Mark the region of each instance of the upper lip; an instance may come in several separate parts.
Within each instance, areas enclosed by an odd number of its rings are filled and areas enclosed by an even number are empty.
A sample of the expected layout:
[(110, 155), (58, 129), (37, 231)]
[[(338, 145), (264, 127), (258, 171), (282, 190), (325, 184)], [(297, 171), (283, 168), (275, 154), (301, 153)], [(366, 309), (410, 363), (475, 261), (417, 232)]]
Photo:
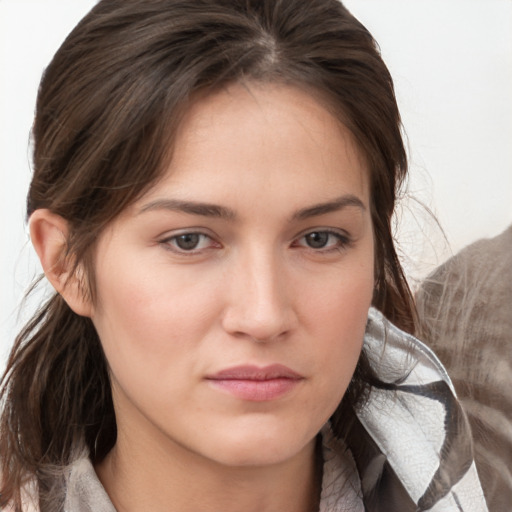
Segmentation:
[(304, 377), (288, 367), (281, 364), (273, 364), (267, 366), (261, 367), (253, 365), (244, 365), (228, 368), (220, 371), (212, 375), (208, 375), (206, 379), (213, 380), (247, 380), (262, 381), (283, 378), (298, 380)]

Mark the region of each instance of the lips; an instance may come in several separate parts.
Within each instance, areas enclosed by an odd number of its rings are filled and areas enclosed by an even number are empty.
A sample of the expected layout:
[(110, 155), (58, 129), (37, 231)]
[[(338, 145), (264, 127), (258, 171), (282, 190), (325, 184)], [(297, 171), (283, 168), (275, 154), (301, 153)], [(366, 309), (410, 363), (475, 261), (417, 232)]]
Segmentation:
[(220, 391), (230, 394), (239, 399), (258, 402), (274, 400), (285, 396), (298, 386), (304, 377), (284, 365), (277, 364), (264, 367), (260, 367), (248, 365), (229, 368), (207, 377), (206, 379), (212, 387)]

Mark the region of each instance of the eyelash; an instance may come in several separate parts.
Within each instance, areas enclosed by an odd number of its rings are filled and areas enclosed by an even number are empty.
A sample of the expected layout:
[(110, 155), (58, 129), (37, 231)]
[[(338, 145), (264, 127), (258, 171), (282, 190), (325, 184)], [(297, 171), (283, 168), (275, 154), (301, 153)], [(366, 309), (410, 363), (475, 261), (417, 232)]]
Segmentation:
[(177, 240), (183, 237), (187, 237), (196, 236), (203, 240), (206, 239), (210, 240), (210, 244), (216, 245), (220, 246), (212, 237), (204, 233), (192, 231), (177, 234), (166, 238), (160, 241), (160, 242), (166, 249), (174, 252), (180, 254), (187, 255), (191, 255), (198, 254), (202, 252), (211, 248), (218, 248), (216, 247), (206, 247), (198, 249), (197, 248), (193, 248), (189, 250), (180, 247), (176, 245)]
[[(304, 247), (311, 250), (316, 253), (329, 253), (337, 251), (338, 252), (350, 247), (352, 241), (347, 234), (343, 234), (338, 231), (330, 229), (315, 229), (307, 232), (302, 235), (294, 241), (293, 246), (296, 247)], [(297, 241), (304, 239), (309, 236), (314, 234), (319, 234), (326, 235), (329, 237), (333, 237), (337, 239), (337, 243), (334, 244), (334, 246), (326, 246), (318, 248), (311, 247), (306, 245), (303, 246), (298, 244)]]
[[(331, 253), (337, 251), (341, 251), (349, 247), (353, 243), (348, 235), (339, 232), (331, 229), (315, 229), (307, 232), (298, 237), (292, 242), (291, 246), (295, 248), (302, 247), (310, 250), (316, 253)], [(211, 236), (201, 232), (192, 231), (180, 233), (166, 238), (158, 242), (168, 250), (183, 255), (195, 255), (200, 254), (206, 250), (220, 248), (222, 245), (215, 241)], [(322, 234), (327, 236), (328, 238), (333, 237), (337, 239), (337, 243), (317, 248), (312, 247), (306, 244), (302, 245), (299, 242), (309, 236)], [(181, 247), (177, 246), (177, 241), (182, 237), (190, 237), (192, 236), (199, 237), (199, 240), (209, 239), (210, 243), (208, 247), (203, 247), (198, 249), (194, 247), (188, 250)]]

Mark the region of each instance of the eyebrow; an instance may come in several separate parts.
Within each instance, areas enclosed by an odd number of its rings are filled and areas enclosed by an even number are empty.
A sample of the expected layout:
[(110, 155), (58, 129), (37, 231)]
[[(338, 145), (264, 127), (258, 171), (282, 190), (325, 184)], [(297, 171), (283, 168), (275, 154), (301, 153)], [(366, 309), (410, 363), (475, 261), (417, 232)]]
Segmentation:
[(236, 217), (236, 213), (232, 210), (228, 208), (214, 204), (174, 199), (158, 199), (145, 205), (140, 209), (139, 214), (150, 211), (161, 210), (167, 210), (208, 217), (214, 217), (229, 220), (234, 220)]
[(291, 220), (304, 220), (313, 217), (322, 215), (341, 210), (347, 207), (356, 207), (366, 212), (366, 208), (363, 202), (356, 196), (351, 194), (346, 194), (326, 203), (322, 203), (301, 209), (294, 213)]
[[(175, 199), (158, 199), (145, 204), (139, 211), (140, 214), (150, 211), (163, 210), (175, 211), (193, 215), (219, 218), (234, 221), (237, 217), (235, 211), (229, 208), (215, 204)], [(296, 211), (292, 216), (292, 220), (303, 220), (341, 210), (347, 207), (357, 207), (363, 211), (367, 210), (364, 204), (357, 196), (351, 194), (347, 194), (330, 201), (310, 206)]]

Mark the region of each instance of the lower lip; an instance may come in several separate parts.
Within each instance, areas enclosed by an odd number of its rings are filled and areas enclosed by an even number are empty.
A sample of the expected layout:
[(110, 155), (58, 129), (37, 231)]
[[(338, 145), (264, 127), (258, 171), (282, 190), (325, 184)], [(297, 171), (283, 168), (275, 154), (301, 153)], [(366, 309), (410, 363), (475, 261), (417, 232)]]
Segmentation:
[(270, 401), (283, 397), (297, 387), (301, 379), (280, 378), (266, 380), (222, 379), (218, 380), (214, 379), (208, 381), (215, 388), (230, 394), (243, 400), (259, 402)]

